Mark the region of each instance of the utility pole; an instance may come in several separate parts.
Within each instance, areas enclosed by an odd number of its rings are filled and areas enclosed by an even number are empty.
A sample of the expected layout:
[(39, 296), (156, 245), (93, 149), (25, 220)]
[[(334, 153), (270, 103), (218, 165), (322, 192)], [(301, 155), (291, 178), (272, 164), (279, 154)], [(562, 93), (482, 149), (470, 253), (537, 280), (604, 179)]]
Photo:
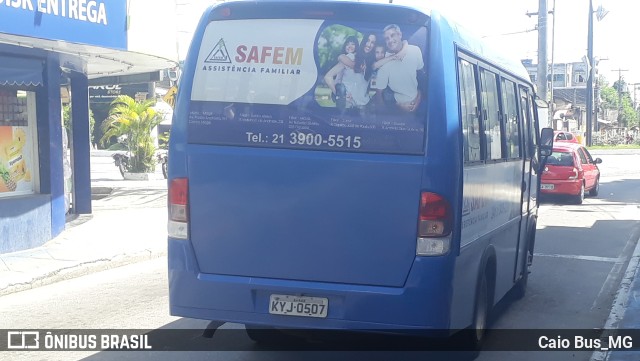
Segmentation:
[[(547, 85), (548, 79), (548, 68), (547, 45), (547, 15), (548, 13), (547, 0), (539, 0), (538, 19), (538, 63), (537, 68), (538, 82), (538, 92), (543, 100), (548, 100), (548, 89)], [(553, 85), (553, 78), (552, 83)]]
[(586, 144), (589, 148), (592, 144), (593, 110), (593, 98), (594, 66), (595, 68), (593, 53), (593, 7), (592, 0), (589, 0), (588, 30), (587, 56), (589, 69), (587, 81), (586, 108)]
[[(550, 90), (549, 115), (549, 122), (553, 128), (553, 123), (555, 110), (554, 93), (554, 73), (555, 61), (554, 57), (555, 51), (555, 25), (556, 21), (555, 14), (555, 6), (556, 0), (553, 0), (553, 6), (551, 12), (550, 12), (553, 16), (552, 28), (551, 51), (551, 76), (550, 74), (551, 82)], [(567, 74), (565, 66), (565, 74)]]
[(618, 85), (617, 89), (618, 93), (618, 121), (621, 120), (622, 110), (622, 72), (629, 71), (627, 70), (622, 69), (618, 69), (613, 71), (617, 71), (619, 76), (618, 81)]
[[(587, 147), (592, 145), (593, 117), (594, 86), (593, 88), (594, 81), (595, 67), (597, 66), (593, 54), (593, 15), (594, 13), (592, 0), (589, 0), (588, 29), (588, 39), (587, 54), (589, 70), (587, 85), (586, 108), (586, 119), (587, 123), (586, 142)], [(597, 11), (597, 18), (599, 22), (609, 13), (600, 5)]]

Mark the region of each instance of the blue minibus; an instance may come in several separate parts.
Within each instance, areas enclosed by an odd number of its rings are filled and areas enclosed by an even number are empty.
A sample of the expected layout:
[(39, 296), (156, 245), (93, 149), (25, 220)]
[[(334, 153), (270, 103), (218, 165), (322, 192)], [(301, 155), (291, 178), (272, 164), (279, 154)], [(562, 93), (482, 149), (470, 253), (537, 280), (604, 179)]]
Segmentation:
[(168, 255), (170, 308), (171, 315), (244, 324), (251, 339), (264, 342), (259, 329), (359, 330), (447, 335), (469, 328), (472, 345), (481, 342), (491, 308), (508, 294), (524, 295), (535, 242), (541, 149), (550, 147), (540, 140), (537, 96), (523, 64), (495, 51), (439, 13), (391, 4), (336, 1), (240, 1), (223, 3), (207, 8), (196, 29), (185, 64), (173, 117), (169, 151)]

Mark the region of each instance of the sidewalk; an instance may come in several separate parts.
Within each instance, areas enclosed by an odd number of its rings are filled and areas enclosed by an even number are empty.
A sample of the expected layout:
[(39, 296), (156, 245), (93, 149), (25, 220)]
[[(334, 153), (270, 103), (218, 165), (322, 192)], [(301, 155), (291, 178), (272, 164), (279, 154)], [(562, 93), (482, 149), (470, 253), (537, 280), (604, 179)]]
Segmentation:
[[(620, 285), (614, 302), (609, 320), (605, 326), (606, 328), (622, 330), (633, 330), (636, 337), (640, 328), (640, 240), (636, 246)], [(634, 351), (610, 351), (605, 354), (603, 358), (598, 359), (592, 358), (595, 361), (603, 360), (606, 361), (636, 361), (640, 360), (640, 351), (638, 351), (639, 339), (633, 339), (633, 346), (637, 349)], [(625, 332), (622, 336), (629, 333)]]
[(106, 156), (99, 160), (105, 165), (97, 172), (100, 176), (98, 180), (92, 180), (93, 213), (89, 215), (82, 215), (66, 224), (65, 229), (59, 236), (39, 247), (11, 253), (0, 254), (0, 296), (37, 287), (99, 271), (149, 259), (165, 256), (167, 239), (166, 180), (138, 181), (126, 181), (121, 179), (117, 170)]

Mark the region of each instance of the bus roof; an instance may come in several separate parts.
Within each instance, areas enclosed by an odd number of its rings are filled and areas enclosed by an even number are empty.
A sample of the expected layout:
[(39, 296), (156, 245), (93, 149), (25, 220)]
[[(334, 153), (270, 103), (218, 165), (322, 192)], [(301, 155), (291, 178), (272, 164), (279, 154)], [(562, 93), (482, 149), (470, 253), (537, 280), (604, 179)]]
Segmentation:
[(207, 11), (208, 12), (215, 8), (222, 6), (231, 6), (235, 3), (308, 3), (311, 7), (314, 4), (322, 4), (333, 3), (342, 5), (355, 6), (358, 4), (380, 7), (388, 7), (388, 6), (413, 9), (431, 17), (432, 25), (437, 26), (449, 36), (452, 41), (460, 48), (488, 61), (503, 70), (508, 72), (533, 86), (528, 73), (520, 61), (512, 56), (509, 56), (505, 50), (491, 45), (463, 25), (452, 20), (445, 13), (441, 12), (435, 8), (429, 6), (422, 0), (359, 0), (356, 2), (350, 0), (241, 0), (233, 0), (217, 4), (210, 7)]

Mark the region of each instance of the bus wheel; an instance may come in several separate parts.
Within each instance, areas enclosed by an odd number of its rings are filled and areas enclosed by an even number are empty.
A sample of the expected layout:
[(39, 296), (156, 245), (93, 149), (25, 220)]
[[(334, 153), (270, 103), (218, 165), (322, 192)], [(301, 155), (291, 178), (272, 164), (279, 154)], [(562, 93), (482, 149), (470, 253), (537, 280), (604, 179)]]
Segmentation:
[(485, 270), (479, 282), (476, 292), (472, 326), (462, 331), (463, 344), (465, 349), (471, 351), (475, 355), (480, 351), (485, 335), (489, 320), (490, 302), (490, 293), (489, 282), (487, 278), (487, 271)]
[(521, 278), (517, 282), (512, 291), (514, 301), (515, 300), (519, 300), (523, 298), (526, 294), (529, 272), (529, 266), (531, 263), (532, 255), (530, 250), (527, 250), (526, 260), (524, 266), (523, 274)]

